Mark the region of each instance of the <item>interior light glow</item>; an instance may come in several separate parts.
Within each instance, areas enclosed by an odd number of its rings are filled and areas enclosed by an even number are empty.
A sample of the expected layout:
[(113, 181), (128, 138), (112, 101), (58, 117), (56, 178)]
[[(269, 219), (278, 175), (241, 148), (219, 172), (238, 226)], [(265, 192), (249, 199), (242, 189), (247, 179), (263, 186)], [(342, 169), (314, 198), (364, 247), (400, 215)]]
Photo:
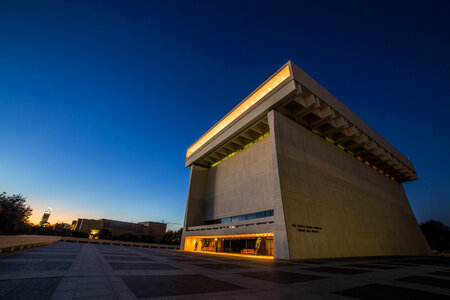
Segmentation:
[(255, 104), (262, 98), (270, 91), (276, 87), (291, 75), (288, 64), (260, 88), (251, 95), (242, 103), (221, 120), (221, 121), (214, 126), (204, 135), (199, 139), (191, 146), (187, 149), (186, 158), (187, 158), (196, 151), (213, 137), (219, 133), (223, 128), (230, 124), (233, 120), (237, 118)]
[(217, 256), (221, 255), (224, 256), (231, 256), (249, 259), (259, 259), (274, 260), (274, 258), (273, 256), (263, 255), (246, 255), (234, 253), (218, 252), (195, 251), (190, 250), (184, 250), (184, 252), (189, 252), (198, 255)]
[(256, 237), (264, 236), (273, 237), (274, 235), (275, 234), (271, 232), (269, 233), (264, 233), (248, 234), (244, 234), (226, 235), (215, 235), (207, 236), (209, 235), (195, 236), (190, 236), (189, 238), (201, 239), (202, 238), (237, 238)]
[(265, 133), (265, 134), (260, 136), (254, 140), (231, 153), (219, 160), (210, 165), (213, 167), (224, 161), (233, 156), (244, 149), (249, 147), (250, 146), (266, 137), (271, 133), (269, 132)]

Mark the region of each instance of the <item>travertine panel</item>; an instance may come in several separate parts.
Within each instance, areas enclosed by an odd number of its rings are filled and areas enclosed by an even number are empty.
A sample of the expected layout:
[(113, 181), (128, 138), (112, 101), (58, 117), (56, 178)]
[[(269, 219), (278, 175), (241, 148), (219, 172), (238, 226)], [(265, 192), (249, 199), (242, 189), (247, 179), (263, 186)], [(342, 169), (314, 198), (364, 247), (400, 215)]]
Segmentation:
[[(280, 173), (279, 171), (277, 154), (276, 137), (274, 134), (270, 134), (272, 155), (273, 175), (274, 197), (274, 257), (280, 259), (290, 259), (290, 254), (287, 236), (286, 224), (284, 208), (284, 204), (282, 200), (282, 197), (280, 181)], [(274, 111), (270, 111), (268, 115), (268, 118), (270, 130), (272, 133), (274, 129)]]
[(199, 225), (203, 224), (204, 216), (205, 215), (206, 199), (207, 182), (208, 174), (209, 169), (197, 166), (193, 165), (195, 166), (191, 166), (191, 170), (189, 187), (187, 204), (186, 211), (184, 228), (191, 226)]
[(266, 137), (209, 170), (208, 174), (206, 210), (205, 215), (205, 219), (214, 219), (233, 216), (273, 209), (273, 172), (270, 139)]
[[(402, 185), (389, 179), (303, 127), (275, 111), (269, 113), (269, 120), (272, 119), (271, 130), (274, 139), (281, 193), (284, 209), (289, 249), (291, 259), (310, 258), (389, 255), (428, 255), (430, 250), (419, 228), (406, 196)], [(298, 231), (299, 227), (294, 225), (318, 227), (319, 233), (305, 232)], [(284, 255), (277, 258), (290, 258)]]

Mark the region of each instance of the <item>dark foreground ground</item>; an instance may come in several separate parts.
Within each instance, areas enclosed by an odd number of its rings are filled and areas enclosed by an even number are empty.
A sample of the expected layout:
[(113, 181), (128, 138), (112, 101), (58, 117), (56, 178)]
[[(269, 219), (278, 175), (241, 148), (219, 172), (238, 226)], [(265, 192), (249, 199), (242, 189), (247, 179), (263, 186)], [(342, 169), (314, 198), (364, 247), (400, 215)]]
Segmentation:
[(156, 297), (165, 297), (187, 299), (302, 299), (450, 299), (450, 259), (429, 258), (423, 257), (397, 258), (337, 259), (284, 262), (203, 254), (185, 253), (179, 251), (103, 245), (67, 243), (60, 243), (0, 256), (0, 299), (130, 299)]

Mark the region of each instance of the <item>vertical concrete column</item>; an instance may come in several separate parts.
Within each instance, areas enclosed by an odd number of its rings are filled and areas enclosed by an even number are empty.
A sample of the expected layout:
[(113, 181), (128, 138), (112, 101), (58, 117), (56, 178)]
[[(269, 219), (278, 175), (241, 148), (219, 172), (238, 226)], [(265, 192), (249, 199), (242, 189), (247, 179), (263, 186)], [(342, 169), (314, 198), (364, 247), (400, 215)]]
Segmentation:
[(277, 111), (271, 110), (268, 114), (268, 119), (269, 123), (271, 144), (272, 151), (273, 173), (274, 195), (274, 258), (279, 259), (285, 259), (289, 260), (290, 258), (289, 244), (287, 234), (283, 200), (282, 197), (280, 179), (280, 172), (278, 162), (278, 156), (277, 154), (279, 145), (277, 132), (278, 128), (276, 125), (276, 117)]
[(189, 226), (202, 225), (204, 221), (204, 216), (206, 205), (206, 194), (208, 175), (208, 170), (209, 169), (194, 165), (193, 164), (190, 168), (190, 176), (188, 193), (182, 237), (181, 242), (180, 249), (184, 251), (184, 246), (186, 231)]

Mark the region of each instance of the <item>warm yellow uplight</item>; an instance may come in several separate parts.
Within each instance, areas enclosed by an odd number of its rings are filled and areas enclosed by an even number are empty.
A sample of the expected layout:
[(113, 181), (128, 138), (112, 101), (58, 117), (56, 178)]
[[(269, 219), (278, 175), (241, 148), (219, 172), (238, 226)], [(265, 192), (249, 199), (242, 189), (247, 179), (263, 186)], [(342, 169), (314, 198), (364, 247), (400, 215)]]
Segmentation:
[(269, 233), (263, 233), (245, 234), (225, 235), (215, 235), (207, 236), (209, 235), (196, 236), (192, 236), (188, 238), (194, 238), (198, 239), (205, 238), (215, 238), (213, 239), (222, 238), (246, 238), (265, 237), (273, 237), (275, 233), (271, 232)]
[(215, 255), (220, 256), (218, 255), (225, 256), (232, 256), (241, 258), (246, 257), (244, 258), (255, 259), (261, 259), (274, 260), (274, 256), (262, 255), (245, 255), (236, 253), (216, 252), (195, 251), (189, 250), (184, 250), (185, 252), (189, 252), (200, 255), (208, 255), (213, 256)]
[(227, 126), (242, 114), (255, 104), (267, 94), (290, 76), (289, 64), (285, 66), (285, 67), (274, 76), (266, 83), (252, 94), (248, 98), (232, 111), (198, 140), (187, 150), (186, 158), (187, 158), (223, 129)]
[(240, 253), (220, 252), (221, 251), (215, 252), (213, 247), (208, 250), (202, 249), (201, 245), (197, 249), (195, 240), (196, 241), (204, 239), (213, 239), (216, 243), (220, 239), (236, 239), (240, 238), (249, 239), (256, 239), (261, 237), (265, 237), (273, 241), (274, 233), (272, 232), (268, 232), (266, 233), (240, 234), (230, 235), (222, 235), (200, 236), (191, 236), (185, 237), (184, 251), (191, 251), (195, 253), (209, 254), (216, 255), (223, 255), (244, 257), (257, 258), (269, 259), (273, 259), (273, 255), (255, 255), (255, 253), (251, 253), (254, 255), (249, 255)]
[(97, 234), (101, 231), (94, 229), (92, 229), (90, 233), (89, 239), (97, 239), (99, 238)]

